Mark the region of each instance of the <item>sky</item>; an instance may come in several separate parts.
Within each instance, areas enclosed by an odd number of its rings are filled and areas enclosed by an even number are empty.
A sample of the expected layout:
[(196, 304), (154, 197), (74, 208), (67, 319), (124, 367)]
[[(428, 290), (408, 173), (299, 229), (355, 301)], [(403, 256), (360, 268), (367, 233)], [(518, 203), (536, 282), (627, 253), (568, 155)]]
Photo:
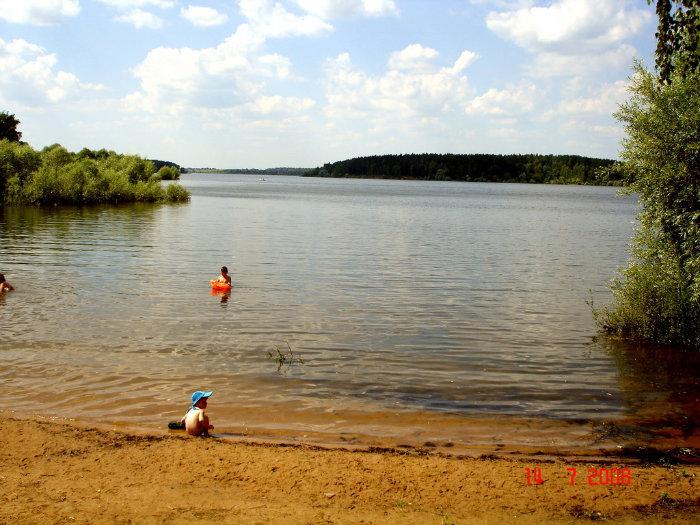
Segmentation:
[(310, 167), (357, 156), (393, 153), (518, 153), (573, 154), (616, 159), (625, 130), (611, 115), (625, 98), (635, 58), (653, 67), (655, 15), (644, 0), (0, 0), (0, 109), (17, 115), (24, 140), (37, 149), (57, 142), (72, 150), (104, 148), (178, 163), (183, 166), (228, 168)]

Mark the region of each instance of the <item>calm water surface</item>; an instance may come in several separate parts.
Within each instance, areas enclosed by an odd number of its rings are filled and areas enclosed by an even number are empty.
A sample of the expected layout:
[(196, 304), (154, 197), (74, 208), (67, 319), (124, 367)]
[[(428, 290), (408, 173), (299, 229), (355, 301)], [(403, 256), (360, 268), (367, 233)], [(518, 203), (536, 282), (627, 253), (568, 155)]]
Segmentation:
[[(194, 388), (215, 389), (220, 421), (232, 425), (243, 410), (275, 425), (274, 407), (288, 407), (303, 421), (306, 415), (354, 409), (361, 412), (424, 411), (462, 415), (593, 419), (623, 417), (661, 402), (669, 413), (685, 411), (678, 399), (696, 395), (697, 363), (680, 380), (674, 367), (665, 380), (649, 379), (649, 370), (626, 351), (592, 343), (595, 329), (587, 299), (603, 304), (610, 299), (606, 284), (626, 260), (637, 205), (634, 197), (619, 198), (613, 188), (498, 184), (312, 179), (283, 177), (185, 175), (182, 182), (193, 194), (186, 205), (3, 210), (0, 220), (0, 268), (18, 290), (0, 299), (0, 389), (22, 406), (42, 413), (154, 425), (180, 411)], [(235, 287), (230, 296), (211, 295), (208, 284), (222, 264), (229, 266)], [(288, 347), (304, 361), (279, 368), (267, 353)]]

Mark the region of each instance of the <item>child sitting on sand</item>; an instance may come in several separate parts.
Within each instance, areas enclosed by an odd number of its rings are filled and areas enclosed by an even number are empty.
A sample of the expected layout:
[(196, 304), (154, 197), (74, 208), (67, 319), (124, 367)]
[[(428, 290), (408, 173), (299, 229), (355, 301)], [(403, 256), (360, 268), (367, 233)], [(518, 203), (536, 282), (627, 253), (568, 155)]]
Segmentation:
[(11, 291), (14, 290), (13, 286), (8, 282), (6, 280), (4, 274), (0, 273), (0, 293), (7, 291)]
[(211, 391), (207, 392), (203, 391), (195, 391), (191, 397), (192, 404), (190, 409), (180, 422), (185, 425), (186, 432), (193, 436), (209, 436), (209, 431), (215, 427), (209, 424), (209, 419), (205, 412), (207, 405), (207, 399), (214, 393)]
[(231, 285), (231, 278), (228, 274), (228, 270), (226, 266), (222, 266), (220, 270), (220, 275), (217, 280), (220, 282), (225, 283)]

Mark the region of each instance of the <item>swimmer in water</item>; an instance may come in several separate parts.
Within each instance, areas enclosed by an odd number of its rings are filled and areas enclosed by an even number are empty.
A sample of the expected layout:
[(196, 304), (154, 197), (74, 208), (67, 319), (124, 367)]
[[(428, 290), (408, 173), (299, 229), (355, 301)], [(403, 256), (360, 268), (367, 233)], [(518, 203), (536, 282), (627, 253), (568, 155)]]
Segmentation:
[(14, 288), (10, 283), (6, 281), (4, 274), (0, 273), (0, 293), (7, 291), (11, 291), (15, 289)]
[(220, 270), (220, 275), (217, 280), (220, 282), (225, 283), (229, 285), (231, 285), (231, 278), (228, 273), (228, 270), (226, 266), (222, 266)]

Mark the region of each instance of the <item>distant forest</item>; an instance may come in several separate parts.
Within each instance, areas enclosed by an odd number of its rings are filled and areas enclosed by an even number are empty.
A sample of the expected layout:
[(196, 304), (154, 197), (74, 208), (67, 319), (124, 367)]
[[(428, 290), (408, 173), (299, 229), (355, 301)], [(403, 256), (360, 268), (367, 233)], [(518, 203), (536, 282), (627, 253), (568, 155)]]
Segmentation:
[(156, 171), (160, 170), (162, 167), (167, 166), (172, 167), (176, 169), (180, 172), (184, 172), (180, 165), (177, 164), (173, 162), (160, 160), (150, 159), (149, 159), (154, 165)]
[(206, 174), (210, 173), (217, 174), (242, 174), (265, 175), (297, 175), (297, 176), (306, 174), (310, 170), (307, 168), (300, 168), (284, 167), (260, 169), (244, 168), (227, 169), (207, 168), (188, 168), (190, 167), (184, 169), (183, 173), (202, 173)]
[(516, 155), (472, 154), (403, 154), (401, 155), (384, 155), (355, 158), (331, 163), (306, 171), (305, 176), (349, 178), (365, 178), (491, 182), (537, 183), (603, 185), (622, 185), (623, 181), (616, 161), (572, 155), (547, 155), (525, 154)]

